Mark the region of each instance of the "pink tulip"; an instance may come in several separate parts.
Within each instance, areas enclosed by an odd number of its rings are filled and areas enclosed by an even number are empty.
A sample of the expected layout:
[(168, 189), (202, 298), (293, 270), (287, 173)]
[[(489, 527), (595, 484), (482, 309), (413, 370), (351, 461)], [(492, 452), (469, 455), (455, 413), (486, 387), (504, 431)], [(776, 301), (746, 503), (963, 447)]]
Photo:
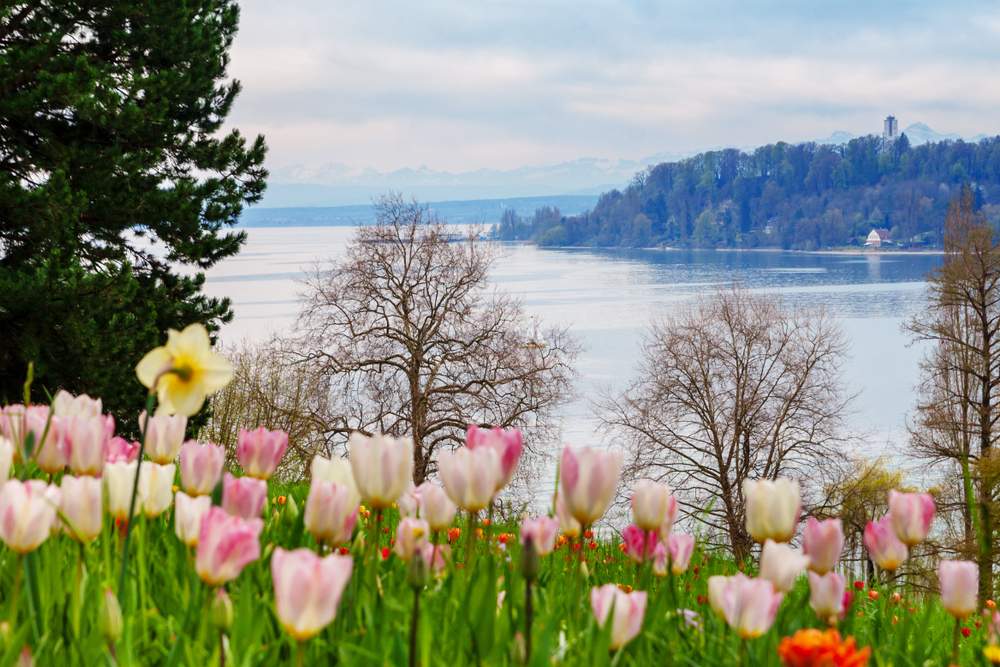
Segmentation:
[(197, 547), (203, 517), (212, 507), (210, 495), (191, 497), (182, 491), (178, 490), (175, 495), (175, 510), (174, 514), (175, 528), (175, 533), (180, 540), (189, 547)]
[(0, 537), (8, 547), (20, 555), (34, 551), (48, 538), (57, 516), (56, 509), (61, 503), (61, 493), (59, 488), (39, 480), (29, 480), (25, 482), (15, 479), (6, 481), (0, 491)]
[(181, 447), (180, 454), (180, 462), (181, 484), (186, 493), (192, 496), (207, 495), (212, 493), (221, 476), (226, 454), (224, 447), (216, 445), (210, 442), (203, 445), (194, 440), (190, 440)]
[(112, 437), (108, 444), (106, 463), (130, 463), (137, 460), (140, 443), (136, 441), (130, 445), (124, 438), (118, 437)]
[(417, 490), (416, 496), (419, 507), (419, 516), (428, 522), (431, 531), (438, 532), (449, 528), (456, 514), (457, 508), (443, 488), (430, 482), (424, 482)]
[(897, 538), (909, 547), (916, 546), (925, 540), (935, 513), (935, 505), (931, 494), (911, 493), (901, 493), (891, 489), (889, 496), (889, 513), (892, 518), (892, 528)]
[(677, 533), (679, 534), (670, 534), (667, 539), (667, 548), (670, 555), (671, 567), (673, 574), (679, 575), (687, 571), (694, 547), (695, 541), (693, 536)]
[(230, 473), (225, 473), (223, 479), (222, 508), (231, 515), (248, 519), (259, 518), (267, 500), (267, 483), (263, 480), (250, 477), (235, 478)]
[(667, 517), (667, 513), (672, 495), (669, 485), (657, 483), (647, 479), (642, 479), (635, 484), (631, 500), (631, 507), (635, 524), (645, 531), (658, 530), (663, 524)]
[(488, 447), (496, 451), (499, 464), (499, 471), (497, 475), (495, 492), (499, 492), (510, 482), (518, 465), (523, 449), (523, 442), (520, 430), (516, 428), (504, 430), (497, 427), (490, 429), (481, 429), (474, 424), (470, 424), (467, 429), (466, 446), (471, 450), (484, 447)]
[(743, 639), (751, 639), (761, 636), (771, 628), (784, 595), (775, 591), (773, 584), (766, 579), (750, 579), (741, 573), (729, 577), (712, 576), (709, 580), (709, 596), (712, 607), (739, 635)]
[(622, 457), (620, 450), (605, 450), (587, 447), (579, 450), (572, 450), (567, 446), (562, 452), (560, 464), (560, 495), (569, 514), (583, 526), (588, 526), (601, 518), (613, 498), (618, 486)]
[(249, 520), (227, 514), (222, 508), (214, 506), (202, 518), (196, 557), (196, 571), (203, 581), (210, 586), (218, 586), (236, 578), (247, 564), (261, 558), (260, 535), (264, 526), (263, 520), (257, 517)]
[(661, 539), (666, 539), (670, 534), (678, 516), (678, 502), (676, 496), (672, 494), (668, 498), (667, 503), (667, 507), (664, 518), (658, 529)]
[(13, 464), (16, 449), (13, 443), (6, 438), (0, 435), (0, 486), (9, 478)]
[(604, 627), (613, 608), (613, 616), (610, 648), (615, 651), (640, 634), (647, 603), (647, 593), (643, 591), (634, 591), (627, 594), (619, 589), (612, 582), (603, 586), (591, 588), (591, 601), (593, 614), (599, 626)]
[(0, 430), (6, 438), (13, 442), (24, 459), (25, 450), (28, 434), (32, 436), (32, 452), (30, 457), (45, 472), (52, 475), (62, 471), (66, 467), (69, 457), (69, 443), (65, 436), (67, 419), (56, 415), (50, 416), (49, 406), (29, 406), (26, 411), (23, 405), (16, 404), (4, 407), (0, 424)]
[(570, 538), (575, 539), (582, 533), (582, 527), (579, 522), (570, 515), (563, 501), (562, 493), (557, 493), (554, 501), (556, 518), (559, 520), (561, 531)]
[(939, 564), (939, 582), (942, 605), (949, 614), (958, 619), (968, 616), (976, 610), (979, 581), (978, 564), (970, 561), (942, 560)]
[(499, 471), (498, 455), (495, 449), (484, 447), (473, 449), (462, 447), (453, 452), (442, 452), (438, 458), (439, 474), (445, 490), (454, 503), (468, 512), (475, 513), (489, 506), (495, 493)]
[(540, 556), (546, 556), (554, 550), (555, 544), (559, 529), (559, 520), (545, 516), (533, 519), (527, 517), (522, 522), (519, 539), (522, 546), (526, 545), (526, 541), (530, 538), (536, 553)]
[(427, 544), (423, 546), (422, 555), (429, 568), (432, 573), (438, 573), (444, 570), (447, 564), (447, 559), (450, 554), (450, 545)]
[(251, 432), (240, 428), (236, 453), (236, 457), (247, 476), (266, 480), (274, 473), (288, 446), (288, 434), (281, 430), (269, 431), (264, 427), (260, 427)]
[(75, 474), (101, 477), (106, 459), (109, 441), (114, 434), (114, 419), (109, 415), (99, 415), (94, 417), (78, 416), (67, 418), (65, 423), (69, 466)]
[(377, 433), (370, 437), (354, 431), (349, 437), (350, 463), (356, 485), (364, 502), (376, 510), (388, 508), (409, 488), (413, 486), (413, 438), (405, 437), (396, 439)]
[(397, 509), (401, 518), (406, 517), (418, 518), (420, 513), (419, 498), (419, 487), (410, 492), (402, 494), (397, 501)]
[(809, 569), (814, 572), (821, 575), (833, 570), (839, 561), (845, 541), (841, 519), (828, 519), (821, 522), (810, 516), (803, 531), (802, 552), (810, 558)]
[(284, 628), (298, 641), (307, 641), (334, 620), (345, 588), (352, 574), (353, 560), (351, 556), (333, 554), (321, 558), (309, 549), (301, 548), (289, 551), (276, 547), (272, 556), (271, 569), (275, 595), (276, 612)]
[(823, 576), (813, 572), (808, 572), (810, 588), (810, 604), (820, 619), (832, 625), (838, 620), (844, 608), (844, 595), (846, 588), (846, 578), (841, 574), (834, 572), (829, 572)]
[(85, 418), (97, 417), (102, 415), (102, 402), (101, 398), (93, 399), (85, 394), (75, 396), (65, 390), (59, 390), (51, 402), (51, 410), (53, 414), (62, 417), (74, 417), (81, 416)]
[(423, 549), (428, 543), (430, 531), (428, 524), (425, 520), (407, 517), (401, 520), (397, 527), (394, 546), (394, 551), (402, 560), (409, 562), (415, 552), (419, 550), (423, 554)]
[(796, 579), (808, 566), (810, 562), (809, 557), (783, 543), (777, 543), (772, 540), (768, 539), (763, 546), (760, 562), (759, 577), (771, 581), (777, 591), (788, 592), (792, 590)]
[(1000, 610), (994, 609), (992, 612), (984, 608), (983, 613), (984, 621), (987, 627), (987, 640), (990, 645), (997, 645), (1000, 641)]
[(335, 546), (339, 546), (350, 539), (357, 520), (359, 507), (356, 497), (348, 486), (314, 479), (311, 484), (305, 507), (304, 520), (305, 527), (321, 542), (327, 542)]
[(639, 563), (644, 562), (652, 557), (655, 547), (659, 540), (656, 531), (645, 531), (637, 525), (630, 525), (623, 530), (622, 535), (625, 546), (624, 553), (633, 561)]
[(897, 538), (892, 528), (892, 517), (887, 514), (878, 522), (868, 522), (864, 535), (864, 540), (871, 559), (883, 569), (889, 571), (894, 571), (907, 560), (908, 554), (907, 546)]
[(85, 475), (77, 477), (66, 475), (61, 480), (61, 510), (76, 528), (76, 532), (69, 530), (65, 531), (73, 538), (88, 543), (101, 534), (103, 517), (103, 489), (101, 480), (94, 477)]
[(156, 463), (165, 465), (173, 462), (177, 457), (182, 446), (187, 425), (187, 417), (180, 414), (169, 415), (157, 414), (147, 418), (145, 410), (140, 413), (139, 420), (139, 426), (145, 437), (145, 453)]
[(778, 478), (773, 481), (764, 479), (756, 481), (746, 480), (742, 483), (745, 503), (746, 527), (751, 536), (759, 543), (763, 544), (768, 538), (778, 542), (788, 542), (795, 536), (801, 510), (799, 482), (785, 478)]

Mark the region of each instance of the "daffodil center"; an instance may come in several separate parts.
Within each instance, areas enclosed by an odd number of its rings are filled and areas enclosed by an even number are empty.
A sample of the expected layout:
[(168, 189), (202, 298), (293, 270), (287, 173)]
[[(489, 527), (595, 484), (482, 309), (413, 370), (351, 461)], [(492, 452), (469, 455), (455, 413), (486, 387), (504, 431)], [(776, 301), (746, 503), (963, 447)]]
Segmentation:
[(194, 370), (190, 364), (185, 361), (177, 360), (171, 370), (171, 372), (184, 382), (190, 382), (194, 374)]

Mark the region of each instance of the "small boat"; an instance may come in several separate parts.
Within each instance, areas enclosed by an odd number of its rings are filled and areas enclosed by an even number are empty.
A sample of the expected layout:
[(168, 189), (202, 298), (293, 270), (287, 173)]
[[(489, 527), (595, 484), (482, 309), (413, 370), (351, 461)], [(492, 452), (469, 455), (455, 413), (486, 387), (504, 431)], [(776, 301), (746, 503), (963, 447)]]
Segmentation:
[(537, 349), (546, 348), (547, 345), (541, 332), (539, 331), (537, 323), (531, 315), (526, 332), (527, 343), (521, 346), (524, 349)]

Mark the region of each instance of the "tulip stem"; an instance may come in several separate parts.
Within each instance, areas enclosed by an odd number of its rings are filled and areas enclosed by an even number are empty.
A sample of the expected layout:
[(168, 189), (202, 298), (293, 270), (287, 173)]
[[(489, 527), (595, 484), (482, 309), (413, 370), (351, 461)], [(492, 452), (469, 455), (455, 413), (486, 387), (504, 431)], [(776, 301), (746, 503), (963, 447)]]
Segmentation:
[(125, 587), (127, 578), (130, 542), (134, 516), (141, 466), (149, 430), (148, 424), (156, 399), (155, 393), (150, 392), (147, 397), (145, 416), (137, 459), (137, 464), (130, 504), (128, 519), (126, 526), (121, 568), (120, 581), (118, 593), (119, 602), (124, 608), (125, 602)]
[(471, 570), (471, 565), (474, 554), (476, 534), (475, 522), (477, 514), (478, 513), (469, 511), (468, 514), (468, 534), (466, 542), (466, 551), (465, 568), (467, 571)]
[(12, 603), (10, 619), (10, 624), (13, 628), (17, 628), (17, 616), (21, 583), (23, 568), (23, 555), (18, 554), (12, 599)]
[(961, 619), (956, 617), (953, 638), (953, 647), (950, 665), (958, 665), (959, 640), (961, 629)]
[(304, 661), (304, 642), (298, 640), (297, 653), (297, 667), (303, 667)]
[(414, 588), (414, 604), (411, 622), (409, 666), (416, 667), (417, 663), (417, 637), (419, 613), (419, 603), (421, 588)]
[(533, 612), (532, 601), (532, 581), (527, 578), (526, 583), (525, 612), (525, 635), (526, 657), (525, 664), (530, 664), (531, 659), (532, 637)]

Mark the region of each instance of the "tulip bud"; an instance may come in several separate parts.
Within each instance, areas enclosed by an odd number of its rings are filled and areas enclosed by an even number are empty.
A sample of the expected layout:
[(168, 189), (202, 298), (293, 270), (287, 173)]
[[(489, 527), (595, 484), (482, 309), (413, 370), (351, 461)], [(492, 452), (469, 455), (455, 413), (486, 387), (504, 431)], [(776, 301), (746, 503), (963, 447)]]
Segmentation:
[(16, 664), (16, 667), (34, 667), (35, 663), (30, 648), (25, 645), (20, 655)]
[(11, 637), (11, 631), (10, 624), (8, 621), (0, 622), (0, 642), (2, 642), (1, 646), (5, 648), (9, 645)]
[(415, 591), (423, 589), (426, 585), (428, 578), (428, 567), (421, 550), (415, 550), (410, 560), (407, 569), (406, 580), (409, 586)]
[(224, 589), (220, 587), (216, 589), (216, 594), (211, 606), (212, 621), (216, 628), (221, 632), (226, 632), (231, 628), (234, 614), (232, 601)]
[(539, 574), (540, 570), (540, 559), (532, 539), (528, 537), (521, 551), (520, 560), (520, 564), (521, 572), (525, 579), (530, 582), (535, 580)]
[(580, 565), (580, 571), (579, 569), (581, 579), (585, 581), (589, 578), (589, 569), (586, 561), (582, 561)]
[(299, 510), (293, 496), (288, 496), (281, 516), (282, 521), (289, 524), (293, 524), (299, 515)]
[(99, 610), (99, 630), (102, 636), (108, 644), (115, 644), (121, 635), (123, 628), (123, 623), (122, 612), (118, 601), (114, 593), (111, 589), (106, 589), (102, 603)]
[(523, 635), (520, 631), (517, 631), (510, 648), (510, 654), (511, 664), (518, 665), (522, 665), (527, 663), (527, 651), (525, 639)]

